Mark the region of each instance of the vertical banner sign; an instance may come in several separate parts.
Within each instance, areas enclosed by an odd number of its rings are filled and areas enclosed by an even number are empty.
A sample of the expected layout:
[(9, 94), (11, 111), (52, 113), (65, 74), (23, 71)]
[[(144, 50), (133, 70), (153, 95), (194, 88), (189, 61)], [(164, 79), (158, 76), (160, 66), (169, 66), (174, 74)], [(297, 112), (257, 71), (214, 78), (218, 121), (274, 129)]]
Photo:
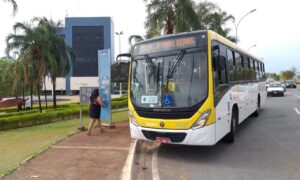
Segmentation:
[(112, 124), (111, 113), (111, 87), (111, 71), (110, 66), (111, 64), (110, 49), (105, 49), (103, 50), (99, 50), (98, 53), (98, 66), (99, 86), (99, 94), (102, 100), (105, 105), (105, 108), (102, 108), (101, 113), (101, 120), (109, 121), (110, 124)]

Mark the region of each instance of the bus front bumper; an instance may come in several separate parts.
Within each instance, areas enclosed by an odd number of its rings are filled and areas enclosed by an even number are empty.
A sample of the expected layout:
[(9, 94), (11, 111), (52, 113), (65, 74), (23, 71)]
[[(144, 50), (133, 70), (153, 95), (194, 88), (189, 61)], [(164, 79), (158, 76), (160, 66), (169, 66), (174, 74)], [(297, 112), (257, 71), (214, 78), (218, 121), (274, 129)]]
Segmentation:
[(198, 129), (192, 130), (194, 129), (184, 130), (178, 130), (160, 129), (144, 128), (146, 127), (137, 126), (129, 122), (130, 126), (130, 129), (131, 137), (135, 139), (150, 140), (155, 141), (157, 137), (158, 138), (168, 138), (171, 140), (170, 144), (196, 145), (199, 145), (208, 146), (216, 144), (215, 129), (215, 124), (208, 125)]

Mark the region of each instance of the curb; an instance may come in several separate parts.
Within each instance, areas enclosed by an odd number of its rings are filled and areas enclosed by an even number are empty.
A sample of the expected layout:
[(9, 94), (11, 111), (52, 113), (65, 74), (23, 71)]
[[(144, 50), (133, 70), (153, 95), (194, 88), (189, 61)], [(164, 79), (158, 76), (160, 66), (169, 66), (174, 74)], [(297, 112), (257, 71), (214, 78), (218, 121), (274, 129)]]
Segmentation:
[(139, 140), (135, 139), (134, 142), (131, 143), (131, 145), (127, 158), (125, 165), (123, 168), (121, 176), (121, 180), (131, 180), (132, 178), (132, 171), (136, 152), (137, 142)]

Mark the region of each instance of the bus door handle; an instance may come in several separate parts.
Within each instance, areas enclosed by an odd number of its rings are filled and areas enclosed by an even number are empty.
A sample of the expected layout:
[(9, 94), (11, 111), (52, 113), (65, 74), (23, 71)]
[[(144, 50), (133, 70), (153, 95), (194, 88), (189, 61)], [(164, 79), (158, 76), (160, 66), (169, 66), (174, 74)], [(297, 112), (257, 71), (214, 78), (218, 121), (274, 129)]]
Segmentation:
[(218, 117), (217, 121), (218, 119), (218, 121), (221, 120), (221, 117)]

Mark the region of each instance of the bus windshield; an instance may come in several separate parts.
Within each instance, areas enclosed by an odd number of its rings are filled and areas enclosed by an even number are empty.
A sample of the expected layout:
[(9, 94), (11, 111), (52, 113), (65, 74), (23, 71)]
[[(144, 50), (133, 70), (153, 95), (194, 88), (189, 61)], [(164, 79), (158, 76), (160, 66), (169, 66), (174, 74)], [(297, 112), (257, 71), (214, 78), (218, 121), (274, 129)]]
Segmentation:
[(206, 99), (208, 91), (207, 53), (203, 51), (192, 52), (188, 53), (183, 50), (173, 55), (162, 55), (155, 57), (156, 56), (151, 57), (147, 55), (137, 56), (133, 59), (131, 67), (131, 99), (134, 104), (139, 107), (151, 108), (168, 107), (173, 108), (186, 107), (190, 107), (199, 103)]

